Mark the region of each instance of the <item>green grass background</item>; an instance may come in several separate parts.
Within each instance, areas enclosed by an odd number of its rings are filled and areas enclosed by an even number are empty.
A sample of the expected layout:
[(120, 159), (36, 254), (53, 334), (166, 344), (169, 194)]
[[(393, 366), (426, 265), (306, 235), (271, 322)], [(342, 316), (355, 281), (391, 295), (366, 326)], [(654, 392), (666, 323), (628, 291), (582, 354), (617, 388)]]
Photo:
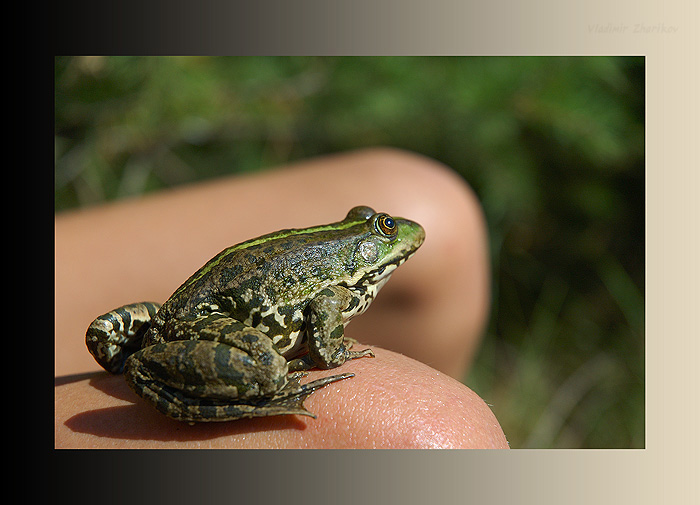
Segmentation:
[(475, 364), (464, 381), (492, 406), (513, 447), (560, 448), (644, 448), (644, 59), (640, 57), (60, 57), (55, 59), (55, 212), (86, 206), (224, 174), (252, 172), (316, 155), (378, 145), (403, 148), (430, 156), (454, 168), (476, 191), (487, 215), (493, 266), (493, 308), (490, 323)]

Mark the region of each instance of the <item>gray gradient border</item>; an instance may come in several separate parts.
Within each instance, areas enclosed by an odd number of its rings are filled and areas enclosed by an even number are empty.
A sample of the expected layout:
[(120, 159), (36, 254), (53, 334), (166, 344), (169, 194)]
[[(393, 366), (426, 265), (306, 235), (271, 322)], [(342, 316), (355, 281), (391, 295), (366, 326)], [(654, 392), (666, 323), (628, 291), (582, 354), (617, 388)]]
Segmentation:
[[(133, 456), (132, 452), (53, 451), (57, 458), (53, 468), (61, 473), (56, 496), (89, 497), (103, 501), (198, 503), (249, 501), (363, 503), (507, 503), (690, 503), (697, 497), (698, 453), (698, 334), (700, 231), (698, 132), (698, 30), (699, 9), (697, 1), (590, 1), (576, 5), (553, 0), (538, 0), (525, 3), (403, 0), (346, 2), (311, 0), (286, 0), (238, 2), (190, 2), (176, 0), (155, 2), (52, 2), (50, 16), (55, 54), (408, 55), (642, 55), (646, 57), (647, 79), (646, 143), (647, 185), (646, 223), (646, 449), (640, 450), (547, 451), (306, 451), (146, 452)], [(115, 475), (120, 475), (118, 488), (111, 487)], [(104, 488), (106, 474), (111, 489)]]

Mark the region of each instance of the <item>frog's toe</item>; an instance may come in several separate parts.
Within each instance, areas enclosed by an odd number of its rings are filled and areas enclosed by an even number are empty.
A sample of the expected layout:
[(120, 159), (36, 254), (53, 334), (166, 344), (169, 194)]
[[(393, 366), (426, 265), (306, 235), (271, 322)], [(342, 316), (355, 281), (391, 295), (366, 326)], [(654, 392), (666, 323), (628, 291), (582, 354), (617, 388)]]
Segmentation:
[(290, 381), (294, 381), (299, 382), (301, 378), (308, 376), (309, 373), (304, 371), (293, 371), (295, 372), (290, 372), (288, 375), (288, 380)]
[(375, 356), (372, 350), (368, 348), (361, 351), (347, 351), (347, 359), (354, 359), (362, 357), (369, 357), (374, 358)]
[[(278, 392), (275, 398), (289, 396), (287, 397), (301, 396), (305, 398), (315, 391), (329, 384), (348, 378), (354, 377), (355, 373), (346, 373), (325, 377), (305, 384), (301, 384), (294, 382), (290, 382)], [(303, 376), (308, 375), (308, 373), (302, 372), (296, 372)]]
[[(332, 383), (348, 378), (353, 377), (355, 373), (345, 373), (319, 379), (305, 384), (300, 384), (296, 381), (289, 381), (274, 397), (269, 400), (263, 408), (268, 408), (276, 410), (281, 409), (279, 413), (284, 414), (296, 414), (309, 416), (315, 418), (316, 416), (305, 408), (303, 403), (307, 397), (317, 390)], [(264, 415), (275, 415), (273, 414), (261, 414)]]

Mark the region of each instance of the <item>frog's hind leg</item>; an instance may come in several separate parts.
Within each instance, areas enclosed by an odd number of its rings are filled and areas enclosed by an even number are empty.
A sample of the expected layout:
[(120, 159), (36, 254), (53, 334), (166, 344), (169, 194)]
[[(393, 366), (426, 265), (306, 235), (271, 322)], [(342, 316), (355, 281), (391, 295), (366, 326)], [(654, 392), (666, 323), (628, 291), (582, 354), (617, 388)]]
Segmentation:
[(183, 394), (181, 390), (153, 382), (140, 385), (140, 395), (162, 413), (176, 420), (192, 423), (203, 422), (228, 421), (247, 418), (282, 415), (303, 415), (317, 418), (314, 414), (308, 411), (303, 404), (304, 400), (317, 389), (336, 381), (351, 377), (355, 374), (343, 374), (317, 380), (307, 384), (301, 385), (291, 382), (274, 397), (250, 403), (232, 403), (220, 400), (201, 398), (193, 398)]
[[(235, 420), (244, 418), (291, 414), (314, 416), (304, 408), (303, 402), (311, 393), (328, 384), (352, 376), (348, 374), (325, 378), (299, 385), (300, 374), (288, 374), (285, 358), (278, 354), (270, 340), (262, 334), (258, 340), (253, 329), (248, 329), (239, 339), (223, 338), (232, 344), (236, 340), (243, 349), (217, 341), (201, 340), (188, 340), (159, 343), (140, 350), (128, 359), (125, 368), (125, 377), (131, 389), (162, 413), (174, 419), (191, 423)], [(219, 332), (219, 339), (228, 332)], [(218, 324), (225, 324), (218, 318)]]
[(100, 365), (106, 370), (111, 373), (117, 374), (122, 372), (126, 359), (140, 348), (145, 333), (151, 325), (151, 320), (159, 309), (161, 305), (153, 302), (143, 302), (125, 305), (100, 316), (93, 321), (86, 332), (86, 344), (89, 351)]
[(352, 377), (353, 373), (346, 373), (316, 380), (306, 384), (300, 384), (295, 381), (291, 381), (281, 390), (271, 398), (264, 398), (248, 403), (233, 403), (212, 399), (196, 399), (183, 395), (181, 391), (167, 387), (160, 387), (156, 390), (149, 391), (150, 399), (144, 396), (147, 400), (152, 401), (159, 411), (174, 419), (192, 424), (196, 422), (220, 422), (248, 418), (285, 415), (302, 415), (316, 418), (316, 415), (307, 410), (303, 404), (306, 398), (318, 389), (337, 381)]

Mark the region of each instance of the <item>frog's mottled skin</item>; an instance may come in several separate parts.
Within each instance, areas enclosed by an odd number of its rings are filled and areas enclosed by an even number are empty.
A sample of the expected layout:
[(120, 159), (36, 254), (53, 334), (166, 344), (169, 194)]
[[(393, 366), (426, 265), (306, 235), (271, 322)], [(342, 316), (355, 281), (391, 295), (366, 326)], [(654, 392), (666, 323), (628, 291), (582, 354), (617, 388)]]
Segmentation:
[(316, 389), (353, 375), (339, 374), (301, 385), (298, 379), (310, 368), (334, 368), (353, 358), (372, 355), (371, 350), (351, 351), (352, 342), (344, 338), (344, 327), (352, 317), (364, 312), (393, 271), (417, 250), (424, 240), (424, 230), (417, 223), (379, 213), (368, 207), (354, 207), (343, 221), (313, 228), (280, 231), (233, 246), (221, 252), (190, 277), (162, 306), (149, 302), (127, 305), (97, 318), (89, 327), (86, 337), (88, 348), (100, 365), (112, 373), (124, 373), (130, 387), (164, 414), (187, 422), (222, 421), (250, 417), (286, 414), (313, 415), (304, 408), (303, 400)]

